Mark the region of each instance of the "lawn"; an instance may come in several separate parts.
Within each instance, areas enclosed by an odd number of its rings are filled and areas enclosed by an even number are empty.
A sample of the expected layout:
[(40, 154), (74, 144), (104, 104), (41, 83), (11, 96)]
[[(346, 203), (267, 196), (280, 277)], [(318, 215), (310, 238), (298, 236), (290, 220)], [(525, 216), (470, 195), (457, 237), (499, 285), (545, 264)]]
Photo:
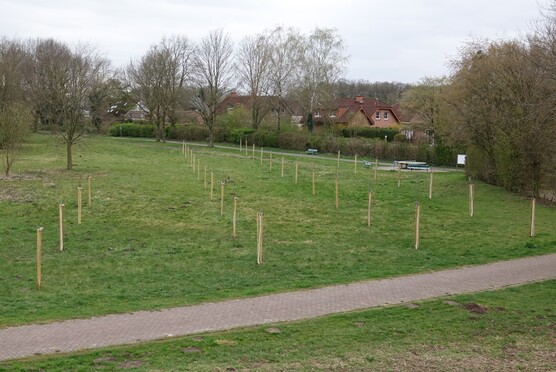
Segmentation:
[[(397, 174), (393, 171), (379, 171), (376, 182), (372, 170), (360, 168), (355, 175), (353, 163), (327, 160), (286, 155), (284, 174), (281, 178), (280, 155), (274, 155), (271, 171), (267, 154), (261, 166), (258, 152), (255, 161), (236, 150), (192, 147), (201, 165), (201, 174), (194, 173), (181, 151), (181, 144), (165, 144), (120, 138), (92, 137), (75, 148), (75, 170), (64, 171), (65, 149), (47, 135), (34, 135), (15, 167), (13, 177), (0, 180), (0, 327), (19, 324), (174, 306), (406, 274), (556, 252), (556, 208), (537, 205), (537, 237), (529, 238), (529, 200), (488, 185), (476, 183), (475, 215), (471, 218), (468, 211), (467, 180), (462, 172), (435, 173), (433, 199), (428, 199), (429, 174), (414, 172), (402, 173), (401, 187), (397, 187)], [(42, 263), (42, 288), (38, 291), (35, 284), (36, 228), (44, 227)], [(264, 212), (263, 265), (256, 265), (256, 213)], [(58, 250), (58, 205), (62, 201), (66, 207), (64, 253)], [(413, 249), (415, 201), (421, 202), (420, 249)], [(83, 222), (77, 225), (77, 186), (85, 187)], [(232, 203), (234, 195), (239, 198), (237, 238), (232, 238)], [(215, 177), (214, 199), (204, 184), (204, 165)], [(373, 225), (367, 227), (367, 197), (369, 188), (373, 191)], [(86, 207), (87, 178), (90, 174), (93, 180), (92, 207)], [(225, 180), (224, 214), (220, 213), (220, 180)], [(335, 174), (339, 179), (339, 208), (335, 207)], [(294, 182), (294, 163), (299, 160), (299, 183)], [(316, 196), (311, 193), (313, 168), (316, 176)]]
[(556, 293), (556, 280), (490, 292), (463, 295), (423, 302), (330, 316), (308, 321), (269, 325), (240, 330), (205, 334), (134, 345), (56, 356), (33, 357), (26, 360), (0, 363), (0, 371), (107, 370), (127, 369), (177, 371), (222, 371), (255, 370), (259, 371), (322, 370), (361, 371), (365, 370), (404, 371), (420, 370), (435, 371), (465, 370), (474, 371), (497, 371), (520, 370), (553, 371), (556, 361), (554, 346), (556, 311), (553, 304)]

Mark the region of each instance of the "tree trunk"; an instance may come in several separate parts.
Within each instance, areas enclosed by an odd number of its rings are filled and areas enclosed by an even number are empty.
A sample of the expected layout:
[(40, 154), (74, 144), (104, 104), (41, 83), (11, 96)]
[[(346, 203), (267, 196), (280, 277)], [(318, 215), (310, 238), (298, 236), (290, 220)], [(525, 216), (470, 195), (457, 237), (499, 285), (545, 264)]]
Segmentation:
[(73, 167), (72, 160), (72, 144), (69, 140), (66, 144), (67, 146), (67, 168), (68, 170), (72, 170), (72, 165)]

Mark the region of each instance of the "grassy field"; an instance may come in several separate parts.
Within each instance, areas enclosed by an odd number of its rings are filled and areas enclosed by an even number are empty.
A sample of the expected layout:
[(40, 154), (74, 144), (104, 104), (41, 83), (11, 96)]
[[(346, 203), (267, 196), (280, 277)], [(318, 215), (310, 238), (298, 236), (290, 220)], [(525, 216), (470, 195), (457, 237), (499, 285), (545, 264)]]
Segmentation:
[(64, 355), (31, 358), (24, 361), (0, 363), (0, 371), (115, 370), (125, 368), (154, 371), (223, 371), (254, 370), (261, 371), (320, 370), (361, 371), (365, 370), (406, 371), (420, 370), (435, 371), (497, 371), (520, 370), (553, 371), (556, 364), (556, 354), (554, 349), (556, 310), (553, 305), (556, 294), (556, 280), (485, 293), (464, 295), (413, 304), (331, 316), (309, 321), (270, 325), (241, 330), (206, 334), (129, 346)]
[[(34, 135), (15, 167), (13, 178), (0, 180), (0, 326), (165, 307), (391, 276), (556, 252), (556, 208), (537, 206), (537, 237), (529, 238), (529, 201), (488, 185), (476, 184), (476, 209), (473, 219), (468, 214), (467, 181), (461, 172), (435, 173), (433, 199), (428, 199), (429, 175), (422, 173), (402, 173), (401, 187), (397, 187), (397, 172), (380, 171), (375, 182), (371, 171), (360, 168), (355, 175), (352, 163), (342, 162), (338, 171), (340, 190), (339, 208), (335, 208), (335, 179), (337, 170), (335, 161), (299, 158), (299, 182), (294, 184), (294, 156), (287, 156), (284, 177), (280, 175), (280, 157), (275, 156), (271, 172), (267, 156), (262, 166), (259, 159), (247, 159), (236, 150), (195, 148), (195, 157), (201, 161), (200, 181), (181, 153), (181, 145), (101, 137), (90, 138), (75, 148), (75, 170), (64, 171), (64, 148), (47, 135)], [(35, 290), (35, 236), (37, 226), (44, 226), (42, 289)], [(256, 265), (256, 212), (264, 212), (264, 264)], [(58, 205), (62, 201), (66, 206), (65, 252), (58, 251)], [(416, 200), (421, 202), (421, 247), (413, 249), (413, 231)], [(85, 187), (83, 224), (76, 223), (76, 190), (79, 185)], [(217, 182), (212, 201), (203, 185), (204, 164)], [(238, 196), (238, 238), (232, 238), (232, 198)], [(367, 227), (367, 191), (373, 189), (373, 226)], [(86, 206), (86, 179), (90, 174), (93, 178), (92, 208)], [(220, 180), (226, 180), (224, 215), (220, 214)], [(312, 167), (316, 171), (316, 196), (311, 195)]]

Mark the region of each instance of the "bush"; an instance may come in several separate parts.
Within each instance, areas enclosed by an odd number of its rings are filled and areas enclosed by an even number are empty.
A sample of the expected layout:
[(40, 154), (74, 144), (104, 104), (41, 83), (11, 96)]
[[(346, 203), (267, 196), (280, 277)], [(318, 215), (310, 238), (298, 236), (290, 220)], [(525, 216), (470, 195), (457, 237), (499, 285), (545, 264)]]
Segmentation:
[(110, 135), (115, 137), (122, 136), (129, 137), (133, 137), (154, 138), (155, 129), (155, 125), (151, 124), (124, 123), (123, 123), (113, 125), (110, 129)]
[(399, 133), (394, 136), (394, 142), (399, 142), (397, 143), (406, 142), (407, 140), (405, 134), (401, 133)]
[(393, 141), (395, 136), (400, 133), (397, 129), (391, 128), (383, 128), (361, 127), (345, 127), (340, 130), (341, 137), (356, 137), (373, 138), (382, 139), (386, 136), (388, 141)]

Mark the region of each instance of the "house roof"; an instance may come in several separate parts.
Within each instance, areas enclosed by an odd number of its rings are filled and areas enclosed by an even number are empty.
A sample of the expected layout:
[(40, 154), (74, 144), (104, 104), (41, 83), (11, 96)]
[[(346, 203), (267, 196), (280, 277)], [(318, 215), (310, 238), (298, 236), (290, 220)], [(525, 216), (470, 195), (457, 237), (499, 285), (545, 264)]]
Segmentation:
[[(366, 98), (362, 96), (358, 96), (354, 98), (340, 98), (334, 100), (327, 111), (336, 111), (336, 117), (330, 120), (337, 123), (348, 123), (355, 114), (361, 111), (368, 119), (370, 123), (374, 124), (373, 115), (377, 110), (387, 110), (391, 112), (399, 122), (400, 120), (399, 113), (392, 106), (385, 103), (376, 98), (372, 99)], [(319, 121), (323, 121), (322, 116)]]

